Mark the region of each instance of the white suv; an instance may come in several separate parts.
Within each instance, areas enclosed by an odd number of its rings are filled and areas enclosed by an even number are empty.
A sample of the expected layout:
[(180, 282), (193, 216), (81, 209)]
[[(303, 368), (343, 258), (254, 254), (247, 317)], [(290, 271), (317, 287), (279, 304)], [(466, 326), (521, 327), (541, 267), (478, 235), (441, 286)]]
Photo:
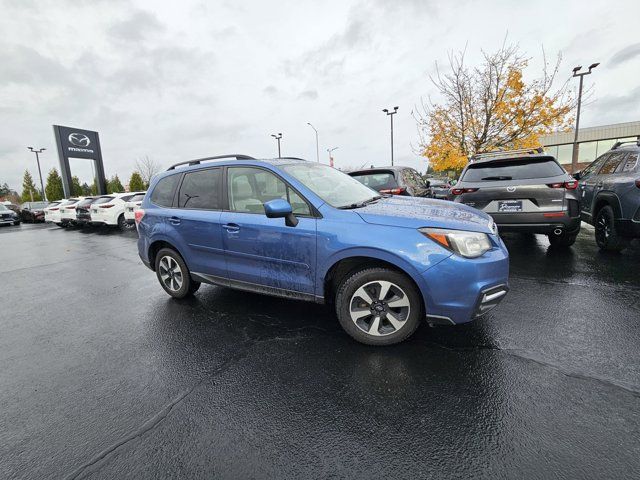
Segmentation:
[(78, 202), (85, 197), (75, 197), (64, 200), (59, 206), (59, 218), (56, 223), (60, 226), (64, 227), (75, 224), (76, 218), (76, 213), (75, 209)]
[(91, 224), (118, 226), (121, 230), (126, 231), (135, 229), (135, 224), (131, 225), (127, 222), (124, 215), (126, 202), (130, 201), (135, 195), (142, 192), (131, 192), (129, 193), (115, 193), (108, 196), (102, 197), (95, 202), (91, 204)]
[(139, 209), (146, 192), (141, 192), (135, 194), (125, 205), (125, 210), (124, 215), (126, 220), (129, 225), (135, 226), (135, 210)]
[(59, 200), (50, 203), (44, 210), (44, 214), (45, 222), (58, 223), (60, 222), (60, 215), (59, 210), (60, 204), (66, 200)]

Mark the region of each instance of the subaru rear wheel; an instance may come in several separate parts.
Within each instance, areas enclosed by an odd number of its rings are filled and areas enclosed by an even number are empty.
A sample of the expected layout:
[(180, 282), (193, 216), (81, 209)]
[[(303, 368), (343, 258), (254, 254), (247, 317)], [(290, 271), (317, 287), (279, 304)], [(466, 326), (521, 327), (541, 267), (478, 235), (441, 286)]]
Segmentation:
[(403, 341), (411, 335), (418, 326), (422, 313), (422, 298), (411, 280), (401, 273), (385, 268), (373, 268), (356, 272), (347, 278), (339, 288), (336, 298), (336, 311), (339, 321), (346, 332), (359, 342), (371, 345), (389, 345)]
[(156, 256), (156, 273), (159, 281), (163, 289), (171, 296), (178, 299), (184, 298), (194, 293), (199, 287), (201, 283), (192, 280), (186, 264), (180, 255), (172, 249), (168, 248), (162, 248)]

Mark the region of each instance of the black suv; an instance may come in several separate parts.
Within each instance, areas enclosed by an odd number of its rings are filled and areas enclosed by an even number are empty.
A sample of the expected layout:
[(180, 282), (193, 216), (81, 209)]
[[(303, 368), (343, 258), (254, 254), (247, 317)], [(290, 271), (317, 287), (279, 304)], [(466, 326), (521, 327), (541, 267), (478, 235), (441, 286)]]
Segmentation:
[(563, 169), (553, 156), (545, 154), (542, 148), (533, 150), (525, 149), (494, 152), (473, 156), (461, 174), (460, 179), (450, 191), (450, 200), (477, 208), (491, 215), (501, 231), (511, 231), (547, 234), (551, 245), (566, 247), (573, 244), (580, 229), (580, 216), (578, 182)]
[(349, 172), (348, 174), (353, 177), (361, 183), (381, 193), (386, 194), (422, 197), (429, 196), (429, 182), (424, 180), (420, 174), (411, 167), (394, 166), (388, 167), (374, 168)]
[(617, 142), (610, 151), (599, 157), (585, 169), (574, 176), (579, 180), (579, 190), (582, 197), (581, 217), (583, 221), (595, 226), (595, 238), (598, 245), (602, 250), (619, 251), (627, 246), (631, 238), (640, 237), (640, 167), (639, 163), (640, 149), (640, 140), (629, 142)]

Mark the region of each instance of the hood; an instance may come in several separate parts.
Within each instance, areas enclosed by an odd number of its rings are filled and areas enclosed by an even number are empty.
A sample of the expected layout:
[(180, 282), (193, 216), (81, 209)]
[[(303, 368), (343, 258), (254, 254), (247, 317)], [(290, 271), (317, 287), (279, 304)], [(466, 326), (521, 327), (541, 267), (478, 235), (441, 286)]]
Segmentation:
[(378, 201), (361, 208), (354, 210), (365, 222), (373, 224), (397, 226), (410, 228), (433, 227), (489, 233), (494, 233), (492, 229), (493, 221), (490, 216), (469, 206), (448, 201), (416, 197), (398, 196), (392, 196)]

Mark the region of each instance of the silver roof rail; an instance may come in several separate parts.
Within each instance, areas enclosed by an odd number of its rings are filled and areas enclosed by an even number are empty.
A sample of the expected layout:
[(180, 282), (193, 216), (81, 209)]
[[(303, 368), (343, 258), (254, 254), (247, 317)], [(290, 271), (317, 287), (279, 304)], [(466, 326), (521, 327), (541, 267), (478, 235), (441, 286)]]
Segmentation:
[(615, 142), (611, 149), (614, 150), (625, 144), (634, 143), (638, 146), (640, 146), (640, 136), (637, 140), (619, 141)]
[(227, 155), (223, 155), (203, 158), (185, 161), (177, 163), (169, 167), (166, 171), (173, 170), (179, 166), (183, 165), (187, 165), (191, 166), (200, 164), (201, 162), (213, 160), (218, 160), (230, 158), (234, 158), (238, 160), (255, 160), (255, 158), (247, 155), (237, 154), (229, 154)]
[(533, 154), (544, 153), (543, 147), (539, 147), (535, 148), (525, 148), (509, 150), (498, 150), (474, 155), (469, 158), (469, 161), (472, 162), (485, 159), (501, 157), (507, 157), (515, 155), (524, 154)]

